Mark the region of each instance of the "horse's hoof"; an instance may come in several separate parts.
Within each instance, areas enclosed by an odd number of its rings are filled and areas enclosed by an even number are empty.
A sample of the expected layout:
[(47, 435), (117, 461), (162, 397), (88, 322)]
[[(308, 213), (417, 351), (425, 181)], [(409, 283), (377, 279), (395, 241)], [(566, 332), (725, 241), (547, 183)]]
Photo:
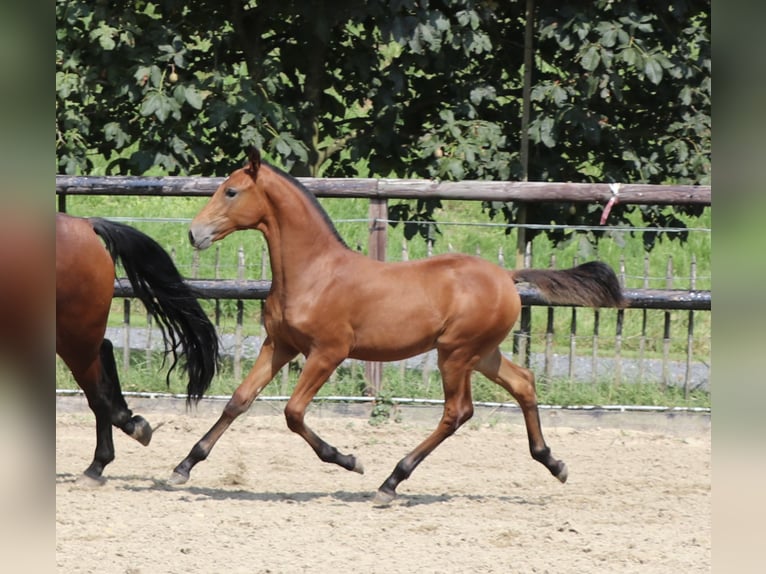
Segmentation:
[(134, 425), (134, 431), (129, 435), (144, 446), (148, 446), (151, 440), (153, 432), (151, 426), (144, 418), (139, 415), (137, 415), (131, 418)]
[(188, 475), (184, 475), (176, 471), (174, 471), (168, 479), (167, 483), (172, 486), (179, 486), (184, 484), (188, 481), (189, 477)]
[(395, 498), (395, 493), (389, 493), (382, 490), (378, 490), (373, 500), (373, 506), (378, 507), (388, 507)]
[(364, 474), (364, 469), (363, 465), (359, 459), (355, 457), (355, 462), (354, 466), (352, 470), (357, 473), (362, 474)]
[(106, 482), (106, 479), (102, 476), (93, 476), (86, 474), (82, 474), (76, 479), (76, 484), (79, 486), (89, 488), (94, 488), (103, 486)]
[(568, 475), (568, 470), (566, 464), (562, 463), (562, 467), (558, 474), (557, 473), (556, 477), (561, 483), (565, 483), (567, 481)]

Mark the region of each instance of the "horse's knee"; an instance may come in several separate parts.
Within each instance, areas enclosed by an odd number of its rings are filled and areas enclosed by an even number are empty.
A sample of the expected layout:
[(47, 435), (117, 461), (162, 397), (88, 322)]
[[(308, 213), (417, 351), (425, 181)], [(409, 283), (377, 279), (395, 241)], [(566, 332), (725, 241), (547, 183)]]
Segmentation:
[(518, 367), (518, 375), (521, 380), (521, 386), (530, 388), (534, 390), (536, 386), (536, 379), (535, 375), (532, 371), (528, 369), (523, 367)]
[(459, 427), (467, 421), (473, 417), (474, 411), (473, 403), (469, 401), (466, 404), (462, 405), (458, 415), (457, 423)]
[(291, 431), (296, 432), (303, 426), (304, 414), (302, 410), (293, 407), (288, 403), (284, 410), (284, 414), (287, 426)]
[(472, 417), (474, 412), (473, 404), (469, 401), (469, 402), (455, 406), (446, 409), (442, 419), (442, 423), (446, 428), (448, 435), (454, 434), (458, 429), (458, 428)]
[(537, 401), (535, 378), (535, 374), (526, 369), (520, 369), (518, 378), (514, 381), (513, 390), (513, 395), (522, 406), (531, 406), (536, 405)]
[(224, 408), (224, 413), (228, 416), (233, 419), (244, 413), (248, 409), (253, 400), (249, 400), (239, 392), (235, 391)]

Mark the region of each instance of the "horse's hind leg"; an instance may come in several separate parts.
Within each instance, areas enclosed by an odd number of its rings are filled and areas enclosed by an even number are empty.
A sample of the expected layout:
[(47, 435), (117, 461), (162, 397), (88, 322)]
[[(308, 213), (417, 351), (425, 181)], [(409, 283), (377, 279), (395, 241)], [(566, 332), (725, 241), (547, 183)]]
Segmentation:
[(146, 447), (150, 443), (152, 436), (152, 429), (149, 423), (139, 415), (134, 415), (128, 407), (121, 390), (113, 352), (113, 345), (108, 339), (104, 339), (101, 344), (100, 355), (103, 371), (102, 383), (107, 385), (106, 394), (110, 404), (111, 420), (112, 424)]
[(108, 399), (104, 396), (101, 381), (105, 375), (101, 363), (99, 356), (84, 370), (73, 370), (73, 374), (78, 384), (84, 391), (88, 404), (96, 419), (96, 445), (93, 460), (83, 473), (84, 478), (89, 479), (96, 483), (100, 484), (104, 482), (102, 476), (104, 468), (114, 460), (115, 454), (112, 431), (111, 410)]
[(534, 375), (531, 371), (514, 364), (502, 355), (499, 349), (495, 350), (483, 358), (476, 367), (478, 371), (507, 390), (518, 402), (522, 410), (527, 431), (530, 451), (533, 458), (544, 465), (551, 473), (563, 483), (567, 480), (568, 472), (565, 463), (554, 458), (551, 454), (550, 448), (546, 445), (541, 428), (536, 396)]
[(132, 416), (132, 412), (128, 409), (120, 389), (113, 354), (112, 343), (105, 338), (101, 343), (98, 357), (84, 370), (72, 370), (76, 380), (85, 393), (88, 403), (96, 419), (96, 446), (93, 460), (84, 472), (85, 477), (100, 484), (104, 481), (102, 475), (106, 466), (114, 460), (115, 454), (112, 429), (113, 424), (143, 444), (148, 444), (151, 437), (151, 428), (141, 416)]
[(439, 368), (442, 376), (445, 398), (444, 409), (440, 422), (434, 431), (412, 451), (399, 461), (391, 474), (378, 489), (374, 501), (375, 505), (388, 505), (396, 495), (396, 489), (401, 482), (409, 477), (414, 470), (437, 446), (454, 433), (465, 422), (470, 419), (473, 414), (470, 380), (472, 369), (468, 362), (454, 355), (450, 356), (439, 352)]

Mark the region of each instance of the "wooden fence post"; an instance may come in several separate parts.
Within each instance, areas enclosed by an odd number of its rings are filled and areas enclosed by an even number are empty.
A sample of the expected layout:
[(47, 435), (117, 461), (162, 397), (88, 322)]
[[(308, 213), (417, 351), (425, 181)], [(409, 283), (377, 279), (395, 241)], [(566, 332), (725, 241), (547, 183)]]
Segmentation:
[[(671, 382), (669, 368), (670, 341), (671, 337), (671, 312), (667, 309), (664, 313), (663, 347), (662, 370), (662, 387), (666, 389)], [(672, 257), (668, 257), (666, 272), (666, 289), (672, 289), (673, 283), (673, 262)]]
[[(371, 258), (381, 261), (386, 261), (387, 235), (387, 223), (388, 215), (387, 198), (370, 198), (368, 217), (370, 221), (368, 243), (368, 253)], [(382, 364), (378, 362), (366, 362), (365, 367), (365, 377), (367, 382), (366, 395), (375, 397), (380, 395), (382, 376)]]
[[(522, 181), (526, 182), (528, 178), (529, 140), (529, 127), (531, 111), (532, 68), (534, 64), (533, 42), (534, 36), (534, 0), (527, 0), (525, 8), (524, 72), (522, 90), (521, 147), (520, 152), (522, 168)], [(520, 329), (514, 333), (513, 346), (514, 359), (522, 366), (529, 367), (531, 360), (531, 348), (530, 344), (531, 326), (531, 309), (527, 306), (522, 306), (520, 317)], [(526, 230), (527, 208), (526, 203), (522, 203), (517, 210), (517, 230), (516, 269), (530, 266), (531, 260), (531, 243), (526, 240)]]
[[(615, 362), (614, 379), (617, 384), (622, 383), (622, 347), (623, 339), (624, 317), (625, 310), (621, 308), (617, 310), (616, 322), (615, 345)], [(620, 259), (618, 276), (621, 287), (625, 289), (625, 279), (626, 273), (624, 256), (621, 256)]]
[(123, 301), (123, 370), (126, 376), (130, 368), (130, 326), (131, 304), (131, 299), (126, 297)]
[[(686, 357), (686, 367), (684, 381), (684, 398), (688, 399), (690, 388), (692, 361), (694, 338), (694, 311), (690, 310), (688, 313), (687, 340)], [(696, 256), (692, 255), (690, 271), (690, 280), (689, 289), (693, 291), (696, 289)]]
[[(544, 363), (544, 383), (547, 387), (552, 378), (553, 372), (553, 351), (555, 330), (554, 321), (554, 308), (550, 305), (547, 309), (547, 318), (545, 340)], [(553, 253), (550, 258), (550, 262), (549, 266), (552, 270), (556, 268), (556, 257)]]
[[(513, 353), (514, 359), (520, 366), (529, 367), (531, 362), (531, 347), (530, 343), (531, 335), (531, 310), (530, 306), (524, 305), (521, 309), (519, 324), (519, 328), (514, 332), (513, 339)], [(517, 249), (517, 259), (516, 269), (531, 267), (531, 242), (525, 243), (525, 250), (523, 259), (519, 260), (519, 253)], [(523, 228), (517, 229), (520, 233)]]
[[(244, 305), (242, 299), (236, 299), (236, 306), (235, 339), (234, 346), (233, 369), (234, 380), (240, 381), (242, 377), (242, 358), (243, 336), (243, 323)], [(237, 252), (237, 275), (238, 280), (243, 281), (245, 277), (245, 254), (243, 246), (239, 245)]]
[(387, 224), (388, 214), (387, 199), (383, 198), (372, 198), (369, 205), (368, 216), (370, 223), (368, 245), (369, 256), (380, 261), (386, 261), (387, 235)]
[[(645, 378), (646, 341), (647, 337), (648, 316), (647, 309), (643, 308), (642, 311), (641, 334), (639, 346), (639, 381), (643, 382)], [(644, 289), (649, 289), (649, 255), (645, 253), (643, 267), (643, 281), (642, 285)]]

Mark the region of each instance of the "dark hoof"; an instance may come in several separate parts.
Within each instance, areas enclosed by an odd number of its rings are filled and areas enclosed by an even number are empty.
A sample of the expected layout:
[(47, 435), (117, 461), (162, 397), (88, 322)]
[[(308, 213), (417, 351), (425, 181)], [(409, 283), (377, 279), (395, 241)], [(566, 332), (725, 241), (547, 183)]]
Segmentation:
[(144, 418), (139, 415), (137, 415), (131, 418), (131, 422), (133, 423), (133, 431), (129, 435), (145, 447), (150, 444), (153, 432), (151, 426)]

